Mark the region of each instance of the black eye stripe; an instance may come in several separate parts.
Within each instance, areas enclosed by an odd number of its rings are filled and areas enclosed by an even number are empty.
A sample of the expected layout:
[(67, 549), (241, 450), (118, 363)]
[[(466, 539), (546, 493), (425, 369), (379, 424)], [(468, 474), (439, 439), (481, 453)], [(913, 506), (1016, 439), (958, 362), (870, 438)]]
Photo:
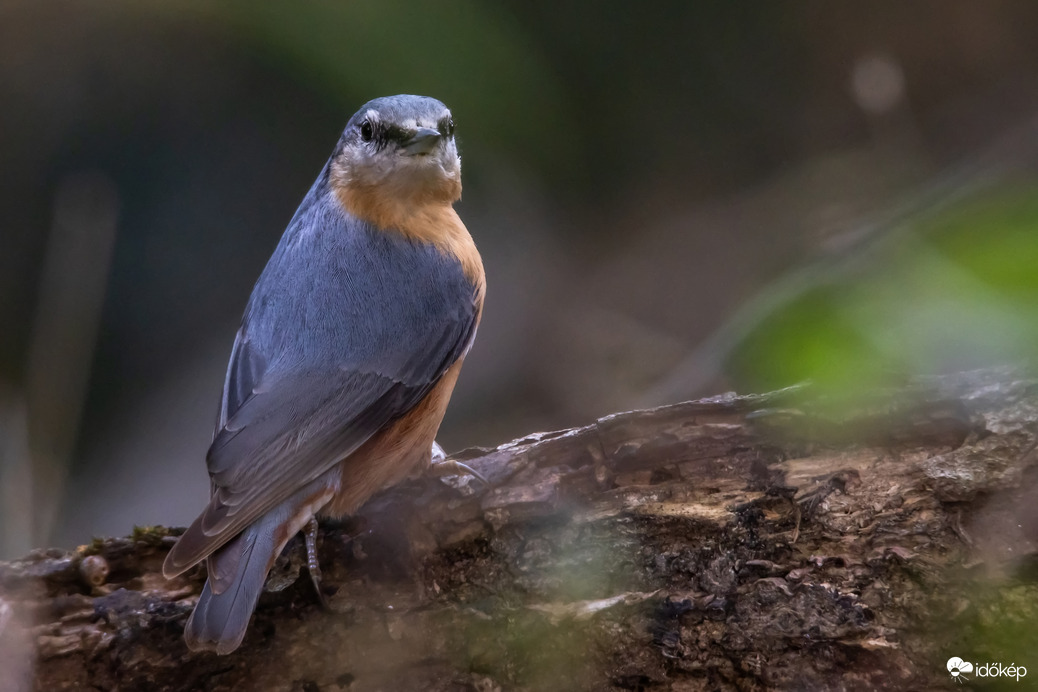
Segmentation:
[(403, 129), (395, 125), (388, 125), (382, 134), (383, 139), (388, 142), (392, 141), (401, 143), (408, 138), (408, 133)]
[[(377, 119), (365, 118), (357, 127), (361, 140), (366, 143), (372, 144), (378, 151), (392, 143), (403, 145), (415, 134), (415, 129), (381, 121)], [(452, 117), (448, 116), (438, 121), (437, 128), (442, 135), (453, 136), (454, 130), (454, 123)]]

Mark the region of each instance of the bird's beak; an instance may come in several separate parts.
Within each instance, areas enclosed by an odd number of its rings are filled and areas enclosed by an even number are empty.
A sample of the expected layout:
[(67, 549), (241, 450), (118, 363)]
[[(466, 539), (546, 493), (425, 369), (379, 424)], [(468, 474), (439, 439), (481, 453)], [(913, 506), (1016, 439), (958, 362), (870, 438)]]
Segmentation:
[(418, 129), (412, 137), (403, 144), (404, 151), (410, 155), (417, 155), (428, 154), (438, 145), (441, 135), (436, 129), (422, 127)]

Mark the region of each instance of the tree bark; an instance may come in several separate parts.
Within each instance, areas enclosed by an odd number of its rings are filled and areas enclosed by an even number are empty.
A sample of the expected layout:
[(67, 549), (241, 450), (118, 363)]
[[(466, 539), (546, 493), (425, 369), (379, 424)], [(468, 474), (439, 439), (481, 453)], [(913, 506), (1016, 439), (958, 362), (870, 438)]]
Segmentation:
[(471, 449), (454, 456), (489, 479), (489, 487), (471, 477), (417, 478), (378, 496), (350, 521), (323, 525), (319, 549), (330, 610), (323, 610), (309, 582), (301, 540), (291, 542), (270, 577), (241, 649), (228, 656), (190, 653), (181, 630), (205, 579), (203, 566), (167, 583), (159, 567), (178, 529), (139, 528), (128, 538), (98, 540), (71, 553), (43, 549), (0, 567), (0, 672), (5, 690), (508, 690), (865, 690), (958, 688), (945, 666), (950, 656), (1029, 667), (1025, 679), (1038, 679), (1038, 465), (1035, 452), (1038, 379), (1006, 369), (910, 381), (863, 397), (843, 400), (805, 386), (757, 396), (730, 395), (605, 417), (586, 427), (531, 436), (491, 449)]

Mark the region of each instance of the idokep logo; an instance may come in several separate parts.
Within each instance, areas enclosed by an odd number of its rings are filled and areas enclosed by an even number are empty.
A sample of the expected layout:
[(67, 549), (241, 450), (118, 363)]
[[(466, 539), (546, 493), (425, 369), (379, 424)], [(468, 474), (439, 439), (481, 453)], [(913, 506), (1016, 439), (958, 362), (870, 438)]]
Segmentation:
[(953, 679), (961, 683), (970, 679), (968, 673), (978, 678), (1014, 678), (1018, 681), (1027, 675), (1027, 669), (1022, 666), (1017, 666), (1013, 663), (1007, 666), (1000, 663), (992, 663), (974, 664), (959, 657), (953, 657), (947, 660), (946, 668)]
[(947, 662), (946, 666), (948, 671), (952, 678), (961, 683), (962, 682), (969, 679), (965, 674), (974, 672), (972, 663), (967, 662), (958, 657), (952, 657)]

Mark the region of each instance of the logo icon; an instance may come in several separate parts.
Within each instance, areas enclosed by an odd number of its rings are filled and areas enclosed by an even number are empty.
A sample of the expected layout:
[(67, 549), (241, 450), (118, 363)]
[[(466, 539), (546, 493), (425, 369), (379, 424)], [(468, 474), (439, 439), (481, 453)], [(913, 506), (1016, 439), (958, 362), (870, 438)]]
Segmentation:
[(972, 663), (964, 661), (958, 657), (951, 657), (947, 662), (946, 667), (951, 677), (961, 684), (965, 680), (970, 679), (964, 676), (965, 673), (971, 673), (975, 670)]

